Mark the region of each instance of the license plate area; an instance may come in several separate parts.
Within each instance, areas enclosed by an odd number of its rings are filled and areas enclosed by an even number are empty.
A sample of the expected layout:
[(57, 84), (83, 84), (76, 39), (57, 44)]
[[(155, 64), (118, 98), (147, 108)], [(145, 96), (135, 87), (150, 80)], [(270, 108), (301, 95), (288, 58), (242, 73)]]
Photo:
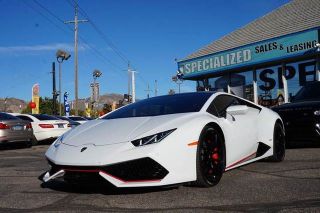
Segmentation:
[(64, 125), (62, 124), (58, 124), (58, 128), (64, 128)]
[(14, 125), (16, 126), (12, 126), (12, 130), (17, 131), (19, 131), (24, 130), (24, 126), (18, 125)]

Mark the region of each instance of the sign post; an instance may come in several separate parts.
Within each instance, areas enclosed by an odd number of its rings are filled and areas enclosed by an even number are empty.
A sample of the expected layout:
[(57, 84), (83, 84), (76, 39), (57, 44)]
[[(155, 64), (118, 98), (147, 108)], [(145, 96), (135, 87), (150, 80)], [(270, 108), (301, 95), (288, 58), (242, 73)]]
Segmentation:
[(35, 105), (34, 109), (33, 107), (32, 110), (32, 114), (39, 114), (39, 84), (37, 83), (38, 84), (34, 84), (32, 88), (32, 103), (36, 104)]

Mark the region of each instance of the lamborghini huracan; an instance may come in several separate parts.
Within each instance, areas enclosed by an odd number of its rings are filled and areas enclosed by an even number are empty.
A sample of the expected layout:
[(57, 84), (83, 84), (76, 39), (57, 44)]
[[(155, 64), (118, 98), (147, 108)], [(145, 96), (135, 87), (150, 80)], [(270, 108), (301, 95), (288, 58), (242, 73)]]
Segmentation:
[(255, 161), (266, 158), (271, 161), (278, 162), (283, 161), (285, 154), (285, 134), (282, 121), (278, 114), (266, 108), (230, 94), (218, 92), (198, 92), (154, 97), (133, 103), (118, 109), (96, 120), (89, 121), (67, 132), (60, 137), (50, 146), (45, 155), (50, 166), (49, 170), (40, 177), (45, 183), (56, 178), (62, 178), (67, 182), (74, 183), (83, 182), (94, 182), (98, 179), (112, 184), (117, 187), (138, 187), (171, 185), (183, 183), (191, 183), (200, 187), (208, 187), (216, 185), (220, 180), (224, 172)]

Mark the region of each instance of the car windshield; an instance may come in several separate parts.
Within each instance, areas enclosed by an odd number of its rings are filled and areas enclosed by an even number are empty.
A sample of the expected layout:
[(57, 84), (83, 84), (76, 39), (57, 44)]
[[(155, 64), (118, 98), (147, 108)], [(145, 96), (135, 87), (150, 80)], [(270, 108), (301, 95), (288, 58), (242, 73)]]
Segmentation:
[(20, 120), (20, 119), (12, 115), (5, 113), (0, 113), (0, 120)]
[(157, 116), (171, 114), (183, 113), (192, 112), (196, 112), (200, 111), (202, 107), (208, 99), (213, 93), (209, 92), (201, 92), (197, 93), (186, 93), (174, 95), (169, 95), (150, 98), (139, 101), (133, 104), (128, 105), (113, 112), (109, 114), (101, 119), (114, 119), (121, 118), (138, 117)]
[(32, 114), (32, 116), (33, 116), (40, 120), (58, 120), (58, 118), (51, 116), (43, 114)]
[(320, 100), (320, 83), (318, 82), (314, 83), (312, 83), (308, 84), (300, 89), (296, 95), (294, 97), (293, 102), (298, 102), (308, 100)]

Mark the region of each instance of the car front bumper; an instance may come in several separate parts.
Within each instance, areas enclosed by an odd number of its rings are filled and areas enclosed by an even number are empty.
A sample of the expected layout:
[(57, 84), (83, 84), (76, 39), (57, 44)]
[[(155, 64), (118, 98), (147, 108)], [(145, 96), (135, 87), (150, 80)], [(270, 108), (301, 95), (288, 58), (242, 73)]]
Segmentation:
[[(41, 179), (46, 182), (61, 176), (65, 179), (73, 180), (79, 177), (84, 177), (90, 175), (98, 175), (104, 179), (117, 187), (132, 187), (155, 186), (168, 185), (192, 181), (196, 179), (195, 161), (196, 155), (195, 147), (191, 147), (185, 146), (185, 151), (180, 151), (177, 155), (177, 149), (171, 149), (164, 143), (154, 144), (141, 147), (135, 147), (129, 142), (121, 143), (103, 146), (96, 146), (92, 144), (85, 144), (81, 146), (72, 146), (61, 143), (59, 146), (55, 147), (55, 144), (51, 145), (46, 154), (48, 160), (51, 168)], [(169, 144), (175, 141), (168, 141)]]

